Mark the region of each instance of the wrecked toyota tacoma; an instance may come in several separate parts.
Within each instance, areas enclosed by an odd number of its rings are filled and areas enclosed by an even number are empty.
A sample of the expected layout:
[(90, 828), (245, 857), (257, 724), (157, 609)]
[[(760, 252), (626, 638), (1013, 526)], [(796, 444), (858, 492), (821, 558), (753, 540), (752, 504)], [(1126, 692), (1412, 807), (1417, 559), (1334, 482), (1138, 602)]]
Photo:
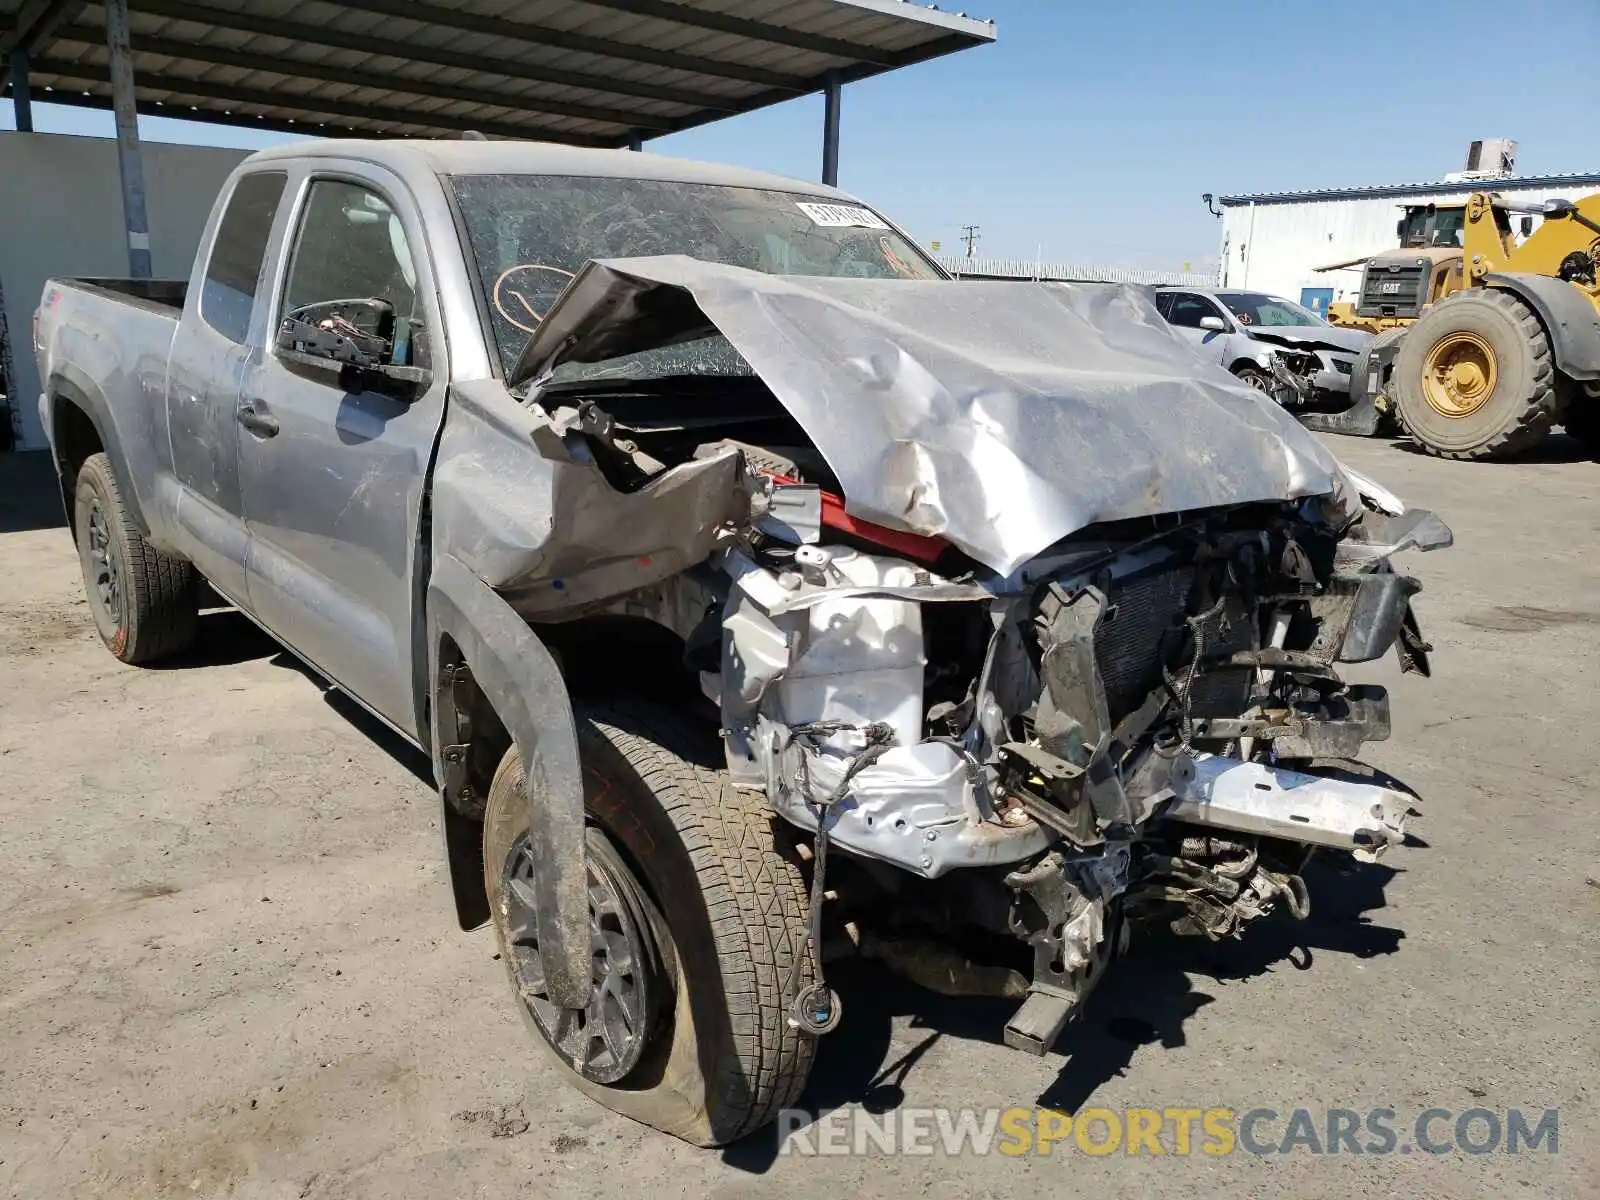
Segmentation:
[(1342, 681), (1340, 667), (1395, 652), (1406, 670), (1429, 670), (1399, 552), (1449, 544), (1444, 525), (1349, 472), (1277, 405), (1193, 355), (1134, 288), (952, 283), (891, 223), (846, 194), (790, 180), (642, 155), (511, 144), (326, 142), (263, 152), (241, 163), (220, 196), (189, 283), (54, 280), (37, 321), (42, 406), (98, 629), (118, 658), (141, 663), (182, 651), (194, 638), (203, 581), (433, 759), (455, 906), (464, 928), (491, 921), (532, 1040), (585, 1092), (618, 1111), (704, 1145), (759, 1128), (800, 1093), (817, 1043), (844, 1011), (826, 976), (838, 955), (865, 954), (943, 992), (1014, 997), (1006, 1043), (1042, 1055), (1138, 930), (1224, 938), (1266, 915), (1306, 916), (1305, 864), (1316, 855), (1369, 860), (1402, 843), (1412, 797), (1356, 764), (1364, 744), (1389, 735), (1385, 690)]

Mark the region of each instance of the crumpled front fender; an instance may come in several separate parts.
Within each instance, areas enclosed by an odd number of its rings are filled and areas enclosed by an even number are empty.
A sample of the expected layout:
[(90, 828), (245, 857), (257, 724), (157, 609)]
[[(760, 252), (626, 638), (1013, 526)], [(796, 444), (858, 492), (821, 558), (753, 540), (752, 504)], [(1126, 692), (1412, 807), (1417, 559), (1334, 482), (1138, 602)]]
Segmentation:
[[(439, 646), (446, 635), (456, 643), (477, 684), (512, 737), (524, 763), (531, 847), (537, 867), (535, 909), (550, 1000), (561, 1007), (576, 1008), (586, 1004), (591, 988), (591, 956), (584, 829), (584, 794), (574, 717), (557, 663), (539, 638), (502, 598), (452, 556), (443, 555), (435, 562), (428, 589), (430, 679), (439, 679)], [(450, 731), (441, 728), (443, 705), (434, 704), (436, 779), (446, 778), (440, 749), (451, 742)]]

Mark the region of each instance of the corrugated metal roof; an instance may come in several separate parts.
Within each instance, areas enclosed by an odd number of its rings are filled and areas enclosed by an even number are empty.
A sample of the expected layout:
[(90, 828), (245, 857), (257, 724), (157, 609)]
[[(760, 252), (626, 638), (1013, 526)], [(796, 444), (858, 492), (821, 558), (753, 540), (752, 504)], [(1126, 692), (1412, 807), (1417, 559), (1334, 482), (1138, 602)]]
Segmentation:
[(1332, 200), (1384, 198), (1479, 190), (1495, 191), (1600, 185), (1600, 172), (1514, 177), (1498, 179), (1437, 181), (1318, 190), (1228, 195), (1219, 197), (1218, 203), (1226, 207), (1260, 204), (1297, 203)]
[[(130, 24), (139, 111), (268, 129), (331, 135), (430, 136), (471, 129), (495, 135), (613, 148), (821, 90), (831, 72), (850, 82), (994, 40), (994, 23), (898, 0), (131, 0)], [(101, 6), (74, 0), (0, 0), (0, 75), (15, 44), (29, 49), (32, 92), (36, 100), (103, 108), (111, 103)]]

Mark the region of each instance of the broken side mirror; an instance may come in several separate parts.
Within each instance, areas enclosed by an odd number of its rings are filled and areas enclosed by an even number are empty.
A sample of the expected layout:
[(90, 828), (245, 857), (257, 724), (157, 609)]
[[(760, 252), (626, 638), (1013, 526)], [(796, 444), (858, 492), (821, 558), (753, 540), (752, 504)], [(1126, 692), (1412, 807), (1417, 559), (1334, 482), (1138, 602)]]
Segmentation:
[(1198, 327), (1203, 330), (1214, 332), (1223, 332), (1227, 328), (1224, 322), (1220, 317), (1213, 315), (1206, 315), (1199, 319)]
[(431, 383), (431, 372), (425, 367), (395, 363), (396, 315), (392, 303), (376, 297), (327, 301), (299, 307), (286, 314), (280, 323), (274, 341), (275, 354), (288, 369), (307, 378), (352, 392), (378, 391), (409, 403)]

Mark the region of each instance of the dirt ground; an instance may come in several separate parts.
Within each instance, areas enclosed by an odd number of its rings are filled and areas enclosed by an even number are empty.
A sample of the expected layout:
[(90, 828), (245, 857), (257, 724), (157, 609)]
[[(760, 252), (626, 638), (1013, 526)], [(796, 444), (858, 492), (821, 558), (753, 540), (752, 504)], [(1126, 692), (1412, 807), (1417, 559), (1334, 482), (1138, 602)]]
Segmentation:
[(1600, 936), (1600, 770), (1600, 467), (1558, 438), (1533, 462), (1476, 465), (1430, 461), (1386, 442), (1334, 439), (1342, 456), (1454, 526), (1457, 548), (1409, 561), (1427, 586), (1418, 609), (1437, 650), (1435, 679), (1401, 678), (1389, 663), (1364, 675), (1394, 687), (1396, 734), (1369, 756), (1421, 794), (1420, 843), (1353, 878), (1318, 878), (1311, 922), (1261, 926), (1238, 944), (1135, 947), (1052, 1057), (1031, 1060), (998, 1044), (1007, 1006), (944, 1001), (864, 968), (845, 973), (845, 1025), (824, 1041), (807, 1108), (945, 1106), (1395, 1108), (1405, 1121), (1425, 1108), (1560, 1109), (1558, 1153), (1330, 1156), (796, 1157), (769, 1135), (720, 1152), (698, 1151), (598, 1109), (531, 1054), (487, 930), (459, 933), (445, 882), (437, 806), (423, 763), (232, 612), (209, 613), (198, 651), (169, 670), (123, 668), (95, 640), (71, 547), (36, 459), (0, 459), (0, 1152), (0, 1184), (10, 1196), (438, 1197), (630, 1193), (643, 1196), (1003, 1196), (1592, 1197), (1600, 1195)]

